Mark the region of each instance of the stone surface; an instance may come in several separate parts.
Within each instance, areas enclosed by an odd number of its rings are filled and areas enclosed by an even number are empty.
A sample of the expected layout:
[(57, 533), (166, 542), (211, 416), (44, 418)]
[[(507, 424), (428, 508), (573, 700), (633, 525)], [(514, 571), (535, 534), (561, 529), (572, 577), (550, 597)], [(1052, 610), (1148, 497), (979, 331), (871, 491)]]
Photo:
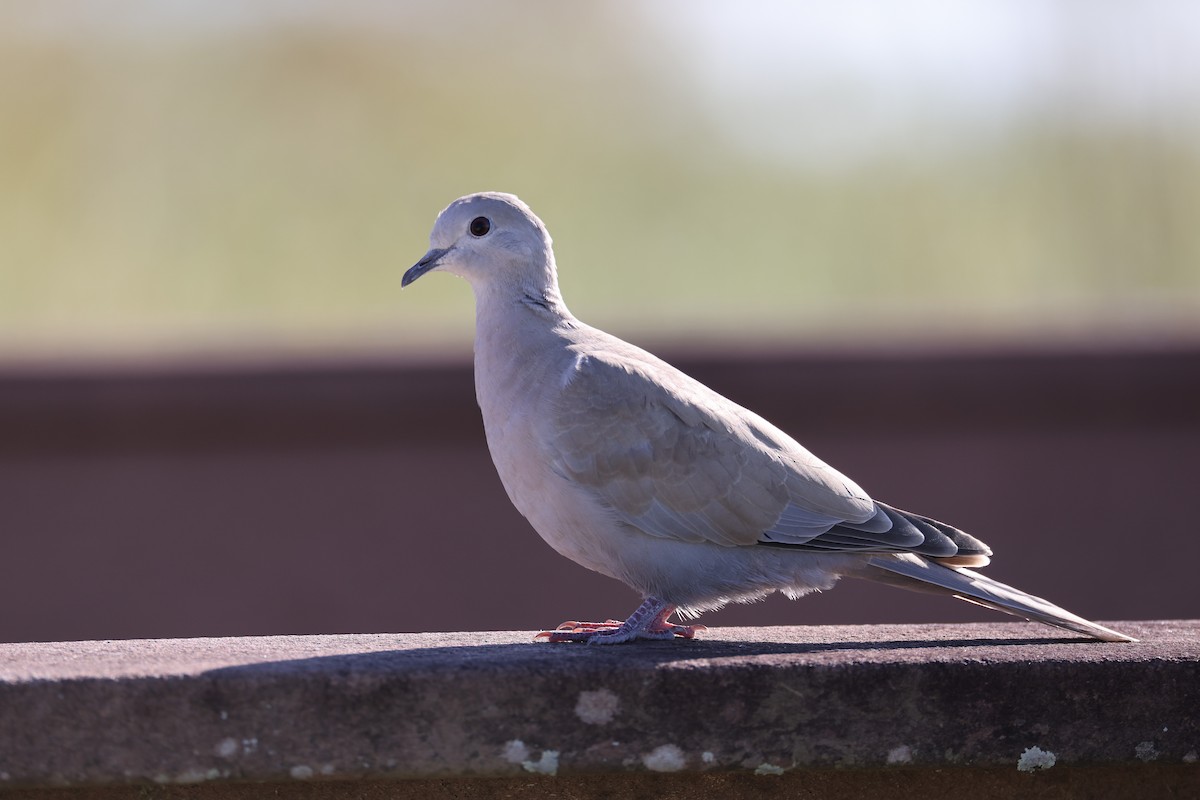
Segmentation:
[(204, 785), (232, 790), (247, 780), (294, 786), (328, 782), (495, 777), (517, 782), (624, 773), (698, 780), (700, 776), (743, 775), (766, 780), (820, 768), (858, 768), (867, 776), (898, 770), (981, 769), (1030, 779), (1088, 768), (1120, 769), (1125, 776), (1159, 766), (1188, 781), (1200, 773), (1200, 621), (1110, 623), (1144, 640), (1132, 645), (1095, 644), (1028, 623), (714, 629), (707, 639), (609, 647), (531, 643), (529, 632), (315, 636), (10, 644), (0, 645), (0, 790), (116, 784)]
[(1004, 767), (980, 768), (923, 768), (809, 769), (785, 771), (779, 775), (723, 771), (659, 774), (649, 772), (570, 775), (411, 780), (293, 781), (286, 783), (209, 782), (202, 784), (141, 785), (135, 784), (67, 788), (0, 790), (5, 800), (259, 800), (264, 797), (291, 800), (659, 800), (870, 800), (930, 800), (934, 798), (968, 798), (972, 800), (1097, 800), (1146, 800), (1150, 798), (1195, 798), (1200, 796), (1200, 770), (1184, 764), (1139, 765), (1070, 767), (1064, 766), (1030, 775)]

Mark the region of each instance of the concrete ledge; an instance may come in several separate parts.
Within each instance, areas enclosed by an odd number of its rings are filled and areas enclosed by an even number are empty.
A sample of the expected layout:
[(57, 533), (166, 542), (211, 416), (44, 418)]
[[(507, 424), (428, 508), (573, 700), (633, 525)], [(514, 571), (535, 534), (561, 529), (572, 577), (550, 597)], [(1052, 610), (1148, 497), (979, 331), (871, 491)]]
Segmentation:
[(192, 784), (178, 797), (237, 796), (238, 782), (269, 782), (312, 798), (352, 780), (359, 787), (396, 779), (426, 797), (449, 779), (490, 779), (492, 788), (554, 785), (578, 797), (588, 775), (607, 773), (614, 781), (655, 781), (668, 771), (701, 793), (769, 779), (812, 773), (889, 786), (899, 774), (961, 769), (1026, 781), (1030, 774), (1122, 774), (1144, 787), (1156, 776), (1176, 786), (1200, 787), (1200, 621), (1119, 622), (1116, 626), (1144, 640), (1128, 646), (1083, 642), (1031, 624), (741, 628), (713, 629), (708, 639), (611, 647), (533, 644), (528, 633), (358, 635), (11, 644), (0, 645), (0, 791), (30, 795), (93, 787), (97, 797), (138, 786)]

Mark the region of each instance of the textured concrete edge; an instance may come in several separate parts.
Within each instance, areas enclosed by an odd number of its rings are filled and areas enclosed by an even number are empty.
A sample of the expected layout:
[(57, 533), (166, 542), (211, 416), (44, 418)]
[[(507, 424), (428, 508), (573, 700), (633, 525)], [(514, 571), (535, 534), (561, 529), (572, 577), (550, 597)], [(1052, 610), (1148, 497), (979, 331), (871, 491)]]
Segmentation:
[(149, 786), (136, 784), (5, 790), (0, 788), (0, 796), (10, 800), (245, 800), (266, 797), (293, 800), (326, 800), (352, 797), (361, 800), (514, 800), (551, 797), (560, 800), (582, 800), (622, 798), (757, 800), (766, 797), (784, 797), (863, 800), (877, 797), (889, 800), (922, 800), (969, 795), (972, 800), (1040, 800), (1062, 800), (1067, 797), (1143, 800), (1148, 796), (1190, 798), (1200, 789), (1200, 770), (1185, 764), (1140, 764), (1063, 767), (1034, 774), (1019, 773), (1009, 768), (966, 767), (958, 768), (889, 767), (854, 769), (802, 769), (771, 776), (728, 772), (676, 774), (629, 773), (617, 774), (366, 781), (313, 780), (272, 783), (212, 782), (190, 785)]
[(185, 784), (232, 781), (292, 781), (623, 773), (744, 773), (768, 777), (807, 767), (1003, 767), (1034, 774), (1061, 765), (1196, 764), (1200, 741), (1200, 622), (1122, 623), (1142, 644), (1104, 645), (1064, 637), (1029, 624), (721, 629), (710, 641), (657, 643), (613, 648), (529, 644), (527, 633), (394, 635), (60, 643), (0, 646), (0, 788), (136, 783)]

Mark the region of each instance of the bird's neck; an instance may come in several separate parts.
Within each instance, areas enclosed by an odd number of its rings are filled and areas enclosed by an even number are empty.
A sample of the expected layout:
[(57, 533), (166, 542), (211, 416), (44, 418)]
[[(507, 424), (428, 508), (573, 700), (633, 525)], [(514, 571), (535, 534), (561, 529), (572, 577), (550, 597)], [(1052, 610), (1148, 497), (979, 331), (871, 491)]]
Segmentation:
[(556, 281), (551, 281), (473, 284), (476, 303), (477, 344), (482, 335), (489, 340), (498, 337), (502, 340), (508, 337), (523, 334), (527, 335), (537, 328), (552, 329), (562, 324), (574, 322), (574, 318), (564, 302)]
[(475, 374), (478, 400), (487, 418), (489, 404), (504, 396), (530, 390), (546, 378), (557, 362), (556, 354), (564, 352), (568, 342), (563, 333), (579, 325), (564, 303), (555, 283), (534, 287), (476, 287)]

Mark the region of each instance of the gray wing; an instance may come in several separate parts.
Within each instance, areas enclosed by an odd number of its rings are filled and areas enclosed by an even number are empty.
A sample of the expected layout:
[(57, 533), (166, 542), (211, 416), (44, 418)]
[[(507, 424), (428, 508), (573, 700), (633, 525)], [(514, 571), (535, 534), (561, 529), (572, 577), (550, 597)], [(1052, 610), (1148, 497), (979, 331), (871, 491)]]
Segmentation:
[(642, 350), (615, 339), (609, 349), (581, 348), (552, 403), (544, 410), (550, 421), (543, 445), (557, 474), (592, 492), (623, 521), (650, 535), (690, 542), (708, 542), (728, 546), (761, 545), (830, 552), (913, 552), (967, 566), (984, 566), (991, 552), (984, 543), (949, 525), (873, 501), (862, 489), (772, 425)]
[(730, 546), (759, 544), (806, 545), (842, 524), (857, 525), (857, 535), (885, 540), (893, 522), (860, 488), (772, 425), (642, 351), (582, 353), (545, 412), (548, 416), (543, 445), (557, 474), (592, 492), (623, 521), (651, 535), (693, 542), (709, 542)]

